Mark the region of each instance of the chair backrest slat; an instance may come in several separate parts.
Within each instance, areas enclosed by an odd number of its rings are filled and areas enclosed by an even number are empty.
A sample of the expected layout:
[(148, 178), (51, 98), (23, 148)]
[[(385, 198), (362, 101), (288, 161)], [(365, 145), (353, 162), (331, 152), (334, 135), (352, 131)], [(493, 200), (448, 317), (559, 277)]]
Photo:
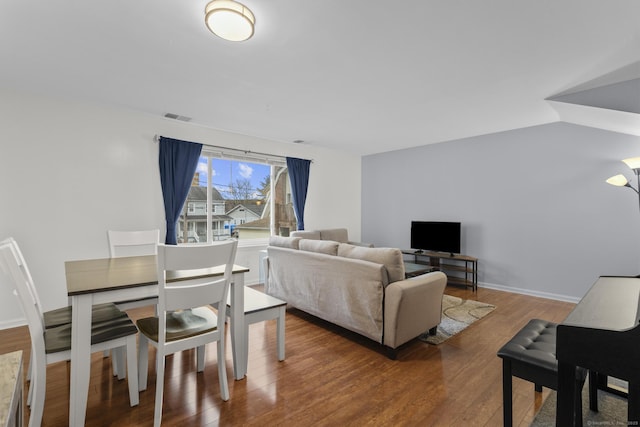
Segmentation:
[(211, 280), (185, 281), (174, 282), (165, 287), (165, 309), (170, 311), (198, 307), (203, 305), (216, 303), (226, 298), (225, 292), (226, 278), (222, 277), (215, 280)]
[[(168, 311), (192, 308), (209, 304), (221, 303), (225, 305), (237, 248), (237, 241), (232, 240), (205, 245), (179, 245), (158, 245), (159, 311)], [(178, 271), (188, 275), (188, 271), (195, 272), (195, 278), (167, 282), (167, 272)], [(218, 267), (225, 272), (215, 276), (198, 276), (205, 270)]]
[(159, 242), (159, 229), (151, 229), (153, 230), (129, 231), (124, 231), (108, 230), (108, 238), (111, 258), (122, 257), (148, 255), (155, 255), (157, 252), (157, 246)]
[(6, 283), (11, 290), (15, 293), (18, 298), (26, 317), (33, 345), (42, 350), (44, 355), (44, 325), (43, 316), (35, 288), (19, 248), (17, 244), (13, 238), (9, 238), (0, 242), (0, 274), (2, 277), (0, 283)]

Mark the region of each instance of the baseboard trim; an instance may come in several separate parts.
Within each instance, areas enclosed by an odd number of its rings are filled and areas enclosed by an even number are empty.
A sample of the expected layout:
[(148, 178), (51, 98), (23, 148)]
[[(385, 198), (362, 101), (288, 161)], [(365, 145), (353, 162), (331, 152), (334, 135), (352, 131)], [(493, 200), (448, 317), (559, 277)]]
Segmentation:
[(581, 298), (564, 295), (538, 291), (527, 289), (510, 287), (501, 285), (493, 284), (489, 283), (479, 282), (478, 287), (508, 292), (543, 298), (560, 301), (566, 302), (577, 303), (581, 300)]
[(13, 319), (6, 321), (0, 322), (0, 330), (2, 330), (14, 328), (27, 325), (26, 319), (24, 318), (21, 318), (17, 319)]

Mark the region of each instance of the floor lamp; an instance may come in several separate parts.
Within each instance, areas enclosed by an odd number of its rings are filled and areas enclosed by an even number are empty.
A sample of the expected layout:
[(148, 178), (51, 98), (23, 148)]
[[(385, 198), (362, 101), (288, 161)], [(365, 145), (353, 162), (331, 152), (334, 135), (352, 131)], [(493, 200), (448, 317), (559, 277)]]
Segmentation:
[(624, 175), (620, 174), (613, 176), (606, 180), (606, 182), (612, 185), (631, 188), (639, 197), (639, 209), (640, 207), (640, 157), (635, 157), (622, 160), (633, 171), (636, 176), (637, 184), (637, 189), (632, 186)]

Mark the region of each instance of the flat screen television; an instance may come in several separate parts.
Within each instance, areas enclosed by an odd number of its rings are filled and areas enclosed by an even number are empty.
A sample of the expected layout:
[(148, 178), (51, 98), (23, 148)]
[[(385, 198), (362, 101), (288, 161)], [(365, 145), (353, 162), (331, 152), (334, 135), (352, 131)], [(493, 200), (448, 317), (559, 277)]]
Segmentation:
[(447, 252), (451, 254), (459, 254), (461, 250), (461, 222), (417, 221), (411, 221), (411, 248), (421, 251)]

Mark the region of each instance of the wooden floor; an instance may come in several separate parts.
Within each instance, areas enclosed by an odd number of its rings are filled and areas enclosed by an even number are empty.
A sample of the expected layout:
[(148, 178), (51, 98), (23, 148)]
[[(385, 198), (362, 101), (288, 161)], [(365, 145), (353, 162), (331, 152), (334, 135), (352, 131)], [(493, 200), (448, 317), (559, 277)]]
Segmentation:
[[(497, 305), (495, 311), (444, 343), (434, 346), (415, 340), (400, 349), (397, 360), (389, 360), (376, 344), (295, 310), (288, 310), (286, 316), (286, 361), (277, 361), (275, 320), (250, 326), (248, 375), (244, 380), (234, 382), (228, 334), (226, 363), (231, 397), (227, 403), (220, 400), (215, 349), (209, 346), (205, 373), (195, 373), (195, 353), (188, 351), (167, 358), (163, 418), (163, 425), (216, 426), (260, 425), (307, 426), (502, 426), (501, 362), (495, 352), (532, 317), (561, 322), (572, 309), (573, 304), (480, 288), (477, 292), (449, 286), (444, 293)], [(130, 408), (126, 380), (119, 381), (111, 375), (110, 359), (94, 353), (87, 411), (87, 426), (152, 426), (155, 389), (155, 369), (150, 365), (149, 388), (140, 394), (140, 406)], [(69, 366), (63, 362), (49, 366), (43, 426), (64, 426), (68, 424)], [(531, 383), (514, 378), (514, 426), (528, 426), (549, 392), (535, 393)], [(29, 354), (28, 330), (24, 327), (0, 331), (0, 354), (20, 349)], [(134, 318), (146, 314), (142, 309), (129, 314)], [(150, 358), (156, 356), (151, 348)]]

